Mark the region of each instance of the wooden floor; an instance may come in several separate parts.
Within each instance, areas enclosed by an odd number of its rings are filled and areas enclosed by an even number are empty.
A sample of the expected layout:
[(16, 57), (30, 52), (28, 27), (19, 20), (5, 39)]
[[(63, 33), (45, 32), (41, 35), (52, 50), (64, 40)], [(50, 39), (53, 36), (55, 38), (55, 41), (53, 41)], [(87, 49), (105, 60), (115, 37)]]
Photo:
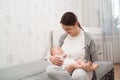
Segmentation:
[(114, 68), (115, 76), (115, 80), (120, 80), (120, 64), (114, 64)]

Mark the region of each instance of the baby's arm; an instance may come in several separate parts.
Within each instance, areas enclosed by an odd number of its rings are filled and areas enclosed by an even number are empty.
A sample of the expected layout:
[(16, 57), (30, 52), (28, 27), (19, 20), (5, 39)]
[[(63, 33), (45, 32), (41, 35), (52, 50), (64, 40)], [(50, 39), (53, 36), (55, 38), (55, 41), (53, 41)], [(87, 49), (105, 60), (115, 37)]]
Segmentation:
[(72, 63), (68, 65), (65, 69), (71, 74), (75, 69), (79, 69), (83, 67), (82, 66), (75, 62), (76, 63)]

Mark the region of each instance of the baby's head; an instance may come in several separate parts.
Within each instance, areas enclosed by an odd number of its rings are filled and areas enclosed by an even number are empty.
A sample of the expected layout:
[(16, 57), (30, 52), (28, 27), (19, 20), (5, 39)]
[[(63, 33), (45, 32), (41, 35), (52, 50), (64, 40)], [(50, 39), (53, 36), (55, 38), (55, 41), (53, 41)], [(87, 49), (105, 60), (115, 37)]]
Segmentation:
[(55, 54), (59, 55), (63, 53), (63, 50), (59, 47), (54, 47), (50, 49), (51, 55), (57, 55)]

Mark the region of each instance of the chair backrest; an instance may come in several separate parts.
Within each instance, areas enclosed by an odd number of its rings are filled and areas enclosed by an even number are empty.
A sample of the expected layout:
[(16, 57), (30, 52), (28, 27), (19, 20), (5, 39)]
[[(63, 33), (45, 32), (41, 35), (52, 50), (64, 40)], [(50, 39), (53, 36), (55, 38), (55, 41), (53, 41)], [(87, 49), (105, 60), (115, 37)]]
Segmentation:
[(52, 44), (50, 45), (54, 46), (58, 46), (59, 44), (59, 40), (61, 35), (65, 33), (62, 29), (57, 29), (59, 30), (56, 29), (54, 30), (52, 30), (51, 33), (51, 37), (52, 43), (51, 41)]

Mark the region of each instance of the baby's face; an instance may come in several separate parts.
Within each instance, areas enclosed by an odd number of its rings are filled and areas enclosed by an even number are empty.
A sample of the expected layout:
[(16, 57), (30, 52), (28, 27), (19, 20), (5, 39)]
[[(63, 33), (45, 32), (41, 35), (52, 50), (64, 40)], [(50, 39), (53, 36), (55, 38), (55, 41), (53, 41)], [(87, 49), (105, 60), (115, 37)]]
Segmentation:
[(54, 49), (53, 47), (53, 52), (59, 55), (59, 54), (63, 53), (63, 50), (59, 47), (55, 47)]

